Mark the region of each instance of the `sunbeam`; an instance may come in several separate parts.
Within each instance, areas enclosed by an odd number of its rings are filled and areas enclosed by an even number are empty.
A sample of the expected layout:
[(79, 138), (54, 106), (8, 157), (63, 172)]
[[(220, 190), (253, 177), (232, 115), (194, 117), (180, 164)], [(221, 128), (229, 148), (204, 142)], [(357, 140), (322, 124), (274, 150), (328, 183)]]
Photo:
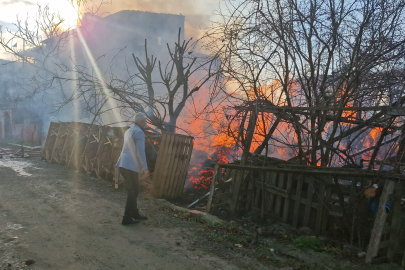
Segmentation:
[(101, 88), (104, 93), (107, 100), (108, 104), (110, 107), (109, 109), (113, 112), (114, 122), (120, 122), (121, 117), (115, 108), (115, 106), (112, 100), (111, 101), (111, 96), (109, 92), (103, 77), (91, 52), (88, 46), (86, 41), (83, 36), (80, 29), (76, 28), (77, 33), (80, 40), (85, 50), (87, 56), (90, 61), (91, 64), (101, 85)]

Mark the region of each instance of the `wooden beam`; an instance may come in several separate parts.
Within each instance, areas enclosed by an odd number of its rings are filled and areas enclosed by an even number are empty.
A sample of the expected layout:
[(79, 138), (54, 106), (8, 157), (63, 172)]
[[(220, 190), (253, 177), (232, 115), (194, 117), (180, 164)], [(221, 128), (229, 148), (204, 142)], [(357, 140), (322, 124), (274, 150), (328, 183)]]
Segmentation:
[(390, 239), (389, 237), (390, 244), (388, 248), (387, 257), (388, 261), (391, 262), (394, 260), (395, 253), (397, 252), (399, 241), (400, 241), (402, 213), (401, 208), (401, 202), (402, 192), (399, 192), (397, 188), (395, 188), (396, 192), (392, 203), (391, 212), (393, 216), (392, 219), (392, 223), (390, 229)]
[(377, 256), (379, 248), (382, 232), (384, 228), (385, 222), (387, 218), (386, 208), (386, 204), (388, 200), (389, 195), (393, 193), (395, 182), (394, 181), (386, 180), (384, 186), (379, 202), (378, 209), (375, 219), (373, 229), (371, 235), (366, 257), (366, 263), (371, 263), (372, 259)]
[[(251, 171), (263, 171), (285, 173), (302, 173), (306, 174), (338, 176), (353, 177), (370, 177), (379, 178), (383, 177), (387, 179), (392, 179), (405, 180), (405, 176), (398, 174), (391, 175), (386, 173), (370, 170), (372, 171), (367, 171), (359, 169), (340, 168), (324, 167), (320, 167), (300, 165), (297, 164), (297, 168), (275, 167), (270, 167), (244, 166), (236, 164), (219, 164), (220, 167), (223, 168), (235, 169)], [(216, 163), (213, 163), (212, 166), (216, 166)]]
[(235, 109), (240, 110), (240, 109), (252, 111), (256, 109), (261, 112), (263, 111), (268, 112), (283, 112), (283, 113), (287, 112), (308, 111), (388, 111), (391, 113), (395, 112), (396, 113), (405, 113), (405, 107), (384, 106), (362, 107), (303, 107), (281, 106), (272, 106), (270, 105), (266, 106), (260, 105), (256, 107), (252, 105), (250, 106), (236, 106)]

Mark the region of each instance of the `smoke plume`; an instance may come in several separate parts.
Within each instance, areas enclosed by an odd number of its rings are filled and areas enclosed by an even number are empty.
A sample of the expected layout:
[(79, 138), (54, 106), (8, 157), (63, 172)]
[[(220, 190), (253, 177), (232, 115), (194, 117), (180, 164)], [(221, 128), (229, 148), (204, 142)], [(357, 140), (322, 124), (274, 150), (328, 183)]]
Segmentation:
[(191, 38), (189, 37), (197, 38), (201, 36), (202, 30), (207, 29), (210, 25), (211, 18), (215, 10), (218, 8), (220, 0), (139, 0), (135, 1), (119, 0), (114, 0), (109, 4), (104, 4), (98, 13), (104, 15), (116, 13), (121, 10), (137, 10), (157, 13), (180, 14), (184, 15), (186, 17), (185, 26), (185, 30), (186, 38)]

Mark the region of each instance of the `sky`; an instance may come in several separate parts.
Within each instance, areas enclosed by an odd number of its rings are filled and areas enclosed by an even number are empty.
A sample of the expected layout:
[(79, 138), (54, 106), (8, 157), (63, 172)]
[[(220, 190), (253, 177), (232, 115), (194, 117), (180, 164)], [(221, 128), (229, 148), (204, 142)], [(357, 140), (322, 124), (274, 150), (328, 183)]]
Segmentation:
[[(162, 13), (181, 14), (186, 16), (186, 37), (198, 35), (199, 30), (209, 27), (212, 16), (219, 7), (221, 0), (110, 0), (109, 5), (104, 5), (100, 12), (104, 16), (126, 9), (146, 11)], [(38, 10), (38, 5), (43, 7), (49, 5), (50, 11), (59, 13), (66, 21), (64, 28), (72, 27), (75, 24), (77, 16), (77, 5), (72, 6), (71, 0), (0, 0), (0, 23), (4, 35), (6, 29), (14, 30), (12, 23), (17, 21), (17, 17), (21, 20), (29, 18), (32, 23)], [(0, 48), (0, 58), (7, 58), (2, 48)], [(92, 0), (97, 2), (98, 0)], [(18, 46), (22, 46), (20, 43)]]

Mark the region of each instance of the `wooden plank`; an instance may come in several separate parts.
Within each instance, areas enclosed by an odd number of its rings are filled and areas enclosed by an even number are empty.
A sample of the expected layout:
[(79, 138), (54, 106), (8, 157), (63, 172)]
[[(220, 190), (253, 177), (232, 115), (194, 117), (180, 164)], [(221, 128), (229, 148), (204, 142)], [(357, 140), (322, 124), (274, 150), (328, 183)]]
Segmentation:
[(99, 145), (99, 141), (94, 138), (98, 137), (100, 130), (100, 126), (96, 125), (92, 125), (87, 135), (87, 142), (83, 152), (83, 155), (80, 163), (81, 165), (80, 167), (89, 173), (92, 171), (92, 161), (95, 157), (97, 153)]
[[(277, 217), (281, 217), (281, 208), (282, 204), (283, 196), (277, 195), (276, 196), (275, 213)], [(278, 181), (277, 186), (279, 189), (283, 189), (284, 187), (284, 181), (285, 175), (284, 173), (280, 173), (278, 176)]]
[(47, 160), (49, 163), (51, 160), (51, 158), (54, 147), (58, 133), (60, 125), (60, 122), (56, 123), (57, 122), (51, 122), (49, 128), (46, 140), (42, 151), (41, 158)]
[[(221, 183), (220, 190), (222, 192), (229, 192), (233, 181), (231, 175), (232, 170), (230, 169), (224, 169), (224, 173), (222, 175), (223, 180), (219, 179), (220, 181), (217, 183)], [(225, 202), (228, 206), (229, 207), (230, 198), (215, 198), (215, 205), (217, 205)], [(228, 182), (227, 184), (224, 184), (225, 181), (229, 180), (230, 178), (232, 182)], [(222, 167), (221, 170), (222, 172)]]
[[(317, 202), (313, 202), (310, 204), (311, 208), (316, 209), (318, 209), (318, 204)], [(300, 199), (301, 204), (305, 204), (307, 203), (307, 199), (302, 197)], [(298, 200), (296, 195), (293, 195), (289, 197), (291, 199), (295, 201)]]
[[(290, 201), (291, 200), (289, 197), (285, 197), (284, 207), (283, 211), (283, 215), (282, 219), (285, 224), (288, 220), (289, 207)], [(293, 174), (288, 174), (287, 179), (286, 191), (289, 195), (291, 193), (293, 177)]]
[(186, 156), (188, 152), (188, 150), (190, 138), (184, 137), (178, 137), (181, 139), (180, 142), (180, 152), (176, 150), (175, 157), (173, 157), (179, 161), (176, 165), (175, 170), (176, 170), (175, 175), (176, 179), (174, 185), (174, 189), (171, 196), (173, 197), (180, 196), (183, 192), (184, 187), (183, 178), (184, 171), (186, 164)]
[(175, 188), (176, 180), (176, 175), (178, 171), (177, 167), (179, 159), (177, 157), (179, 153), (182, 149), (182, 144), (183, 138), (174, 134), (170, 135), (173, 137), (171, 155), (166, 162), (168, 163), (167, 169), (168, 168), (165, 185), (164, 187), (165, 193), (164, 197), (171, 198), (175, 196), (173, 196), (176, 192)]
[(305, 227), (309, 225), (309, 221), (310, 217), (312, 200), (314, 192), (314, 179), (311, 177), (308, 182), (308, 187), (306, 199), (306, 204), (305, 209), (303, 222), (303, 226)]
[[(232, 193), (233, 193), (236, 180), (237, 172), (237, 170), (233, 169), (231, 172), (231, 178), (234, 180), (230, 183), (232, 184), (229, 186), (229, 192)], [(232, 198), (228, 201), (229, 205), (231, 205), (232, 201)]]
[(356, 193), (356, 186), (358, 181), (354, 180), (352, 180), (352, 182), (350, 186), (349, 204), (349, 209), (353, 209), (355, 201)]
[[(272, 207), (273, 207), (272, 202), (270, 198), (271, 195), (273, 194), (269, 193), (265, 195), (267, 196), (266, 197), (265, 208), (264, 206), (265, 213), (271, 211)], [(271, 179), (271, 172), (263, 172), (264, 181), (265, 185), (270, 185)], [(261, 187), (260, 189), (260, 192), (267, 192), (267, 190), (262, 191)], [(260, 203), (255, 206), (259, 208), (260, 208)], [(256, 186), (257, 186), (255, 182), (254, 184)], [(274, 198), (274, 195), (273, 196)]]
[(259, 175), (262, 187), (261, 192), (261, 218), (264, 218), (265, 207), (267, 192), (265, 186), (265, 181), (264, 177), (263, 172), (259, 172)]
[[(187, 137), (189, 138), (182, 138), (183, 140), (182, 144), (182, 149), (178, 156), (179, 162), (177, 169), (176, 190), (176, 194), (173, 196), (178, 196), (182, 194), (184, 190), (185, 180), (187, 177), (188, 169), (189, 165), (188, 158), (192, 149), (193, 138), (191, 137)], [(218, 179), (222, 178), (222, 169), (220, 169), (221, 175)]]
[(59, 160), (61, 156), (62, 152), (67, 136), (70, 123), (62, 122), (61, 122), (59, 126), (59, 128), (56, 139), (54, 145), (50, 161), (51, 162), (59, 163)]
[(101, 126), (101, 132), (98, 149), (95, 156), (93, 164), (93, 169), (98, 177), (100, 178), (104, 176), (107, 172), (108, 169), (110, 165), (112, 149), (112, 138), (109, 138), (109, 134), (111, 133), (111, 127), (107, 126), (103, 126), (102, 128)]
[[(253, 193), (255, 186), (254, 188), (254, 184), (256, 180), (253, 176), (251, 180), (250, 178), (247, 187), (248, 191), (252, 191), (248, 193), (247, 201), (246, 206), (246, 211), (250, 213), (251, 207), (253, 204), (254, 197)], [(260, 173), (264, 182), (264, 172)]]
[(325, 183), (321, 183), (321, 186), (317, 195), (318, 197), (318, 206), (316, 214), (315, 227), (315, 234), (318, 235), (321, 233), (322, 223), (322, 222), (324, 219), (324, 210), (323, 212), (324, 206), (324, 200), (326, 184)]
[(175, 171), (174, 176), (174, 180), (173, 189), (171, 193), (171, 197), (176, 197), (182, 194), (183, 192), (184, 186), (182, 186), (182, 181), (181, 176), (183, 172), (183, 169), (185, 160), (184, 156), (187, 151), (188, 146), (190, 139), (191, 138), (183, 137), (179, 137), (180, 139), (179, 145), (174, 157), (176, 161), (174, 165), (174, 169)]
[[(259, 216), (261, 212), (261, 209), (256, 207), (252, 207), (252, 210), (253, 212), (258, 214)], [(269, 216), (272, 214), (269, 212), (265, 211), (265, 216)]]
[(386, 210), (385, 210), (388, 197), (393, 191), (395, 183), (390, 180), (386, 180), (384, 186), (381, 197), (379, 202), (378, 209), (375, 219), (373, 229), (371, 235), (366, 257), (366, 263), (371, 263), (371, 259), (377, 255), (382, 232), (387, 216)]
[(242, 176), (244, 175), (243, 171), (237, 171), (236, 174), (235, 183), (233, 187), (232, 193), (233, 193), (232, 199), (230, 205), (230, 213), (232, 217), (234, 217), (236, 213), (239, 198), (239, 194), (242, 180)]
[(76, 122), (71, 122), (68, 127), (67, 137), (64, 144), (62, 148), (61, 154), (59, 159), (59, 163), (60, 165), (64, 165), (67, 163), (70, 156), (70, 153), (71, 149), (73, 146), (75, 131), (75, 125), (78, 123)]
[[(222, 200), (228, 200), (232, 198), (233, 194), (228, 192), (229, 193), (225, 193), (215, 194), (214, 195), (213, 201)], [(253, 194), (251, 190), (241, 190), (239, 194), (240, 196), (245, 195)], [(241, 199), (239, 199), (239, 202), (243, 200)], [(245, 201), (246, 201), (246, 199), (242, 199)], [(215, 204), (216, 206), (216, 203)]]
[(161, 197), (166, 197), (167, 195), (165, 188), (167, 186), (168, 178), (170, 174), (171, 169), (170, 164), (173, 157), (173, 150), (175, 143), (176, 138), (173, 133), (167, 134), (168, 136), (168, 141), (167, 139), (168, 146), (166, 154), (166, 157), (164, 161), (164, 165), (162, 173), (162, 182), (160, 186), (158, 196)]
[[(275, 196), (273, 192), (272, 191), (269, 195), (269, 205), (268, 210), (269, 212), (273, 212), (275, 208)], [(272, 187), (276, 187), (277, 177), (278, 176), (277, 173), (273, 172), (272, 171), (269, 175), (269, 186)]]
[(247, 166), (232, 164), (219, 164), (223, 168), (227, 168), (243, 170), (256, 171), (282, 172), (287, 173), (301, 173), (307, 175), (323, 175), (331, 177), (332, 176), (342, 176), (342, 178), (353, 178), (353, 179), (357, 177), (377, 180), (383, 177), (390, 179), (405, 179), (405, 175), (393, 175), (388, 177), (385, 173), (380, 172), (372, 170), (373, 171), (368, 171), (351, 169), (347, 169), (343, 170), (340, 168), (320, 167), (302, 166), (302, 168), (293, 168), (271, 167), (267, 167)]
[(215, 182), (216, 182), (218, 178), (217, 177), (219, 170), (223, 170), (219, 167), (218, 163), (216, 166), (215, 164), (213, 179), (210, 188), (210, 196), (209, 194), (206, 210), (209, 214), (211, 211), (212, 202), (215, 189)]
[(163, 133), (162, 135), (161, 146), (159, 150), (159, 151), (156, 163), (155, 171), (154, 171), (152, 183), (150, 191), (152, 195), (156, 197), (160, 197), (160, 190), (162, 183), (164, 183), (163, 175), (164, 173), (165, 161), (169, 145), (169, 134), (167, 133)]
[(78, 142), (78, 138), (80, 134), (80, 130), (83, 123), (78, 122), (74, 122), (73, 127), (72, 133), (70, 141), (70, 145), (67, 145), (66, 154), (66, 165), (67, 167), (70, 162), (71, 157), (72, 159), (72, 154), (79, 146), (77, 142)]
[[(253, 183), (255, 190), (254, 202), (253, 206), (257, 208), (260, 208), (261, 202), (260, 198), (263, 196), (263, 192), (265, 192), (262, 188), (265, 182), (255, 181), (254, 185)], [(263, 179), (264, 181), (266, 180), (264, 179)], [(264, 208), (266, 208), (265, 206)], [(263, 176), (264, 178), (264, 175)]]
[(291, 197), (290, 193), (286, 190), (278, 187), (267, 184), (263, 184), (263, 182), (257, 182), (254, 186), (262, 190), (264, 186), (264, 188), (266, 192), (271, 193), (267, 196), (269, 196), (273, 195), (273, 199), (275, 194), (284, 198), (289, 198)]
[(302, 184), (303, 186), (304, 175), (302, 174), (298, 176), (297, 185), (296, 195), (294, 208), (293, 221), (293, 227), (295, 227), (296, 228), (298, 224), (299, 214), (300, 206), (301, 202)]
[(81, 165), (80, 161), (81, 162), (85, 147), (87, 143), (88, 137), (88, 133), (91, 126), (90, 124), (82, 123), (81, 124), (79, 130), (79, 132), (75, 142), (75, 145), (73, 149), (67, 165), (67, 167), (72, 168), (79, 169)]
[(186, 146), (184, 157), (185, 158), (180, 169), (180, 173), (179, 180), (180, 187), (178, 189), (179, 195), (183, 193), (184, 188), (187, 177), (188, 171), (188, 169), (190, 162), (193, 150), (194, 138), (192, 137), (188, 137), (188, 140)]
[(394, 256), (398, 248), (399, 240), (400, 239), (402, 214), (401, 209), (401, 196), (402, 194), (398, 192), (397, 191), (392, 202), (392, 206), (391, 211), (392, 215), (393, 215), (391, 224), (390, 239), (391, 244), (389, 247), (387, 254), (387, 258), (389, 262), (393, 262)]

